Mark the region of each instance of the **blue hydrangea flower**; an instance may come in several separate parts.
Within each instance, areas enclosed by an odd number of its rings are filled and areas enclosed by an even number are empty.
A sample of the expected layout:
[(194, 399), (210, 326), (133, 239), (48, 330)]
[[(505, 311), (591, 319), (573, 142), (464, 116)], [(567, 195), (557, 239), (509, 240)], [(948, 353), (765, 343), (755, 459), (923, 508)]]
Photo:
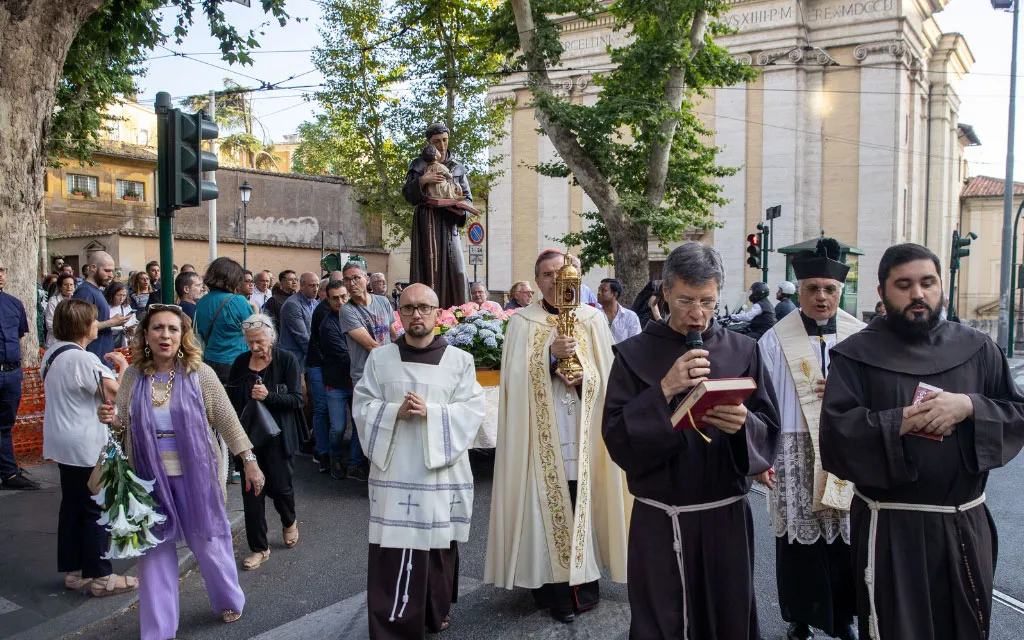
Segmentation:
[(493, 335), (484, 338), (483, 343), (486, 347), (495, 348), (499, 345)]
[(464, 332), (461, 333), (449, 332), (449, 342), (456, 347), (466, 347), (471, 346), (473, 341), (472, 337)]
[(492, 338), (496, 335), (494, 332), (486, 328), (482, 328), (478, 333), (478, 336), (483, 339)]
[(462, 330), (462, 332), (470, 336), (474, 336), (478, 333), (478, 328), (472, 324), (460, 324), (459, 326)]
[(496, 334), (502, 334), (502, 322), (499, 320), (491, 320), (486, 323), (486, 328), (490, 330)]

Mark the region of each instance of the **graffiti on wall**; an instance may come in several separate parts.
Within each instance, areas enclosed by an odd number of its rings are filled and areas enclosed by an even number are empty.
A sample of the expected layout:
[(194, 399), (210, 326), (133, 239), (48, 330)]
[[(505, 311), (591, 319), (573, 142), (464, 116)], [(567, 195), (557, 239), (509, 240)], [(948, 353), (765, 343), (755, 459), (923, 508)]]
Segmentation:
[(308, 216), (293, 218), (276, 218), (272, 216), (249, 218), (247, 225), (248, 237), (252, 239), (283, 242), (310, 243), (319, 240), (320, 228), (318, 220), (314, 217)]

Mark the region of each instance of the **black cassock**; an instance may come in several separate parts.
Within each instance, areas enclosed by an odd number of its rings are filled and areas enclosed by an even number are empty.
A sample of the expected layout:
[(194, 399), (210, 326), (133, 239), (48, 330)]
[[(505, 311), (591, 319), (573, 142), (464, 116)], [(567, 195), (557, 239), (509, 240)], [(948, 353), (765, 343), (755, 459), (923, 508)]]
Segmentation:
[[(823, 468), (854, 483), (863, 495), (872, 501), (950, 507), (965, 505), (983, 494), (989, 470), (1007, 464), (1024, 445), (1024, 398), (1013, 382), (1007, 362), (995, 344), (981, 332), (943, 320), (926, 338), (913, 344), (892, 331), (884, 318), (876, 318), (867, 328), (834, 346), (820, 424), (820, 449)], [(971, 640), (988, 637), (996, 554), (996, 530), (988, 509), (983, 505), (952, 514), (903, 510), (879, 510), (875, 545), (874, 596), (880, 640), (927, 639)], [(919, 381), (951, 392), (971, 395), (975, 416), (959, 424), (953, 434), (940, 442), (913, 435), (900, 436), (903, 408), (911, 404)], [(868, 562), (871, 512), (864, 499), (855, 496), (851, 510), (851, 542), (858, 585), (858, 616), (861, 638), (869, 638), (869, 591), (864, 579)]]
[[(704, 349), (710, 352), (711, 378), (753, 377), (759, 387), (746, 403), (749, 411), (745, 426), (733, 436), (705, 424), (702, 430), (710, 444), (692, 429), (673, 431), (670, 415), (683, 396), (668, 405), (659, 384), (676, 360), (687, 351), (685, 337), (662, 322), (650, 322), (641, 334), (618, 344), (606, 395), (603, 434), (611, 458), (625, 470), (631, 494), (673, 506), (687, 506), (740, 497), (739, 501), (710, 510), (679, 514), (684, 569), (686, 576), (686, 613), (690, 640), (760, 640), (753, 579), (754, 543), (751, 511), (745, 497), (751, 486), (750, 477), (768, 469), (776, 455), (780, 429), (774, 391), (753, 339), (726, 330), (715, 322), (703, 333)], [(628, 548), (628, 585), (632, 619), (630, 637), (685, 640), (683, 590), (676, 559), (672, 520), (663, 510), (636, 501), (632, 512)]]
[[(410, 282), (426, 284), (438, 294), (440, 307), (445, 308), (466, 303), (469, 299), (467, 295), (467, 283), (459, 229), (466, 224), (466, 217), (446, 208), (436, 208), (423, 202), (425, 198), (418, 183), (426, 167), (426, 162), (420, 158), (415, 158), (410, 165), (402, 192), (406, 201), (415, 207), (412, 229), (410, 233)], [(472, 198), (465, 168), (450, 152), (444, 164), (451, 171), (453, 181), (462, 188), (466, 201), (472, 203)]]

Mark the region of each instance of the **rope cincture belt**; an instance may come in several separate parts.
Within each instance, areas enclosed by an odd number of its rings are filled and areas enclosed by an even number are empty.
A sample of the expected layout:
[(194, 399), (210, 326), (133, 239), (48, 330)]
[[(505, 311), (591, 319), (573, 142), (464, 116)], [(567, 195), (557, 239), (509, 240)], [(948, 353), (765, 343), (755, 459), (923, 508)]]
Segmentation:
[(921, 512), (947, 514), (955, 515), (975, 508), (985, 503), (987, 496), (983, 493), (977, 498), (958, 506), (931, 505), (907, 503), (881, 502), (872, 500), (855, 489), (855, 495), (865, 502), (870, 510), (870, 517), (867, 566), (864, 573), (864, 579), (869, 595), (869, 635), (872, 640), (880, 640), (880, 635), (876, 608), (874, 583), (876, 559), (876, 545), (879, 511), (888, 510)]
[(683, 621), (684, 625), (683, 634), (684, 640), (688, 637), (688, 610), (686, 578), (682, 548), (681, 529), (679, 522), (679, 514), (690, 513), (712, 510), (738, 502), (746, 498), (746, 493), (713, 502), (682, 506), (670, 506), (654, 500), (640, 497), (634, 497), (635, 500), (663, 511), (669, 516), (672, 523), (673, 533), (673, 548), (675, 553), (683, 591)]

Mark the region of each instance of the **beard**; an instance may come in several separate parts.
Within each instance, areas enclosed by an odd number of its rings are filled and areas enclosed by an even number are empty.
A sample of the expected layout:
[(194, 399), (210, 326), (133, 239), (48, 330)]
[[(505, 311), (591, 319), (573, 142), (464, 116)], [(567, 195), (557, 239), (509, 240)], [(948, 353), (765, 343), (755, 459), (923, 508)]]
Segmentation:
[[(929, 335), (930, 331), (936, 327), (941, 319), (942, 308), (945, 297), (941, 298), (938, 306), (934, 309), (922, 299), (912, 300), (906, 307), (900, 308), (895, 305), (883, 294), (883, 302), (886, 312), (885, 320), (893, 331), (902, 337), (910, 341), (922, 341)], [(919, 318), (914, 318), (909, 309), (916, 305), (922, 305), (926, 310), (926, 314)]]
[(412, 326), (407, 329), (406, 332), (413, 337), (418, 338), (422, 338), (427, 336), (433, 333), (433, 327), (428, 327), (425, 325), (415, 325), (417, 326)]

